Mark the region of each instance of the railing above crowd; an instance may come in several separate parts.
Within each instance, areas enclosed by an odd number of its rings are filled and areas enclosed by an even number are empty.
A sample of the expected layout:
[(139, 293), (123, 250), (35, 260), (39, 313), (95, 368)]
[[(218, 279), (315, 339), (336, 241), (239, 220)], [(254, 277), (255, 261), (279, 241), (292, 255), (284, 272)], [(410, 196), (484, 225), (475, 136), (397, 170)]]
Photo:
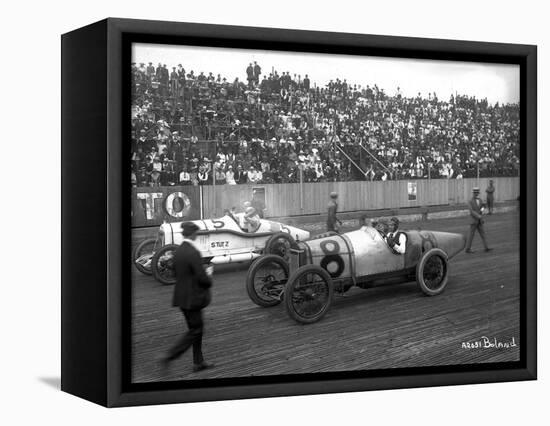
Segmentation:
[(220, 76), (188, 73), (180, 66), (169, 73), (167, 67), (141, 64), (133, 67), (132, 120), (132, 181), (134, 186), (143, 186), (315, 182), (362, 180), (381, 180), (516, 176), (519, 172), (519, 106), (515, 104), (501, 105), (465, 96), (455, 95), (448, 101), (440, 101), (435, 93), (411, 98), (402, 96), (399, 89), (391, 97), (375, 85), (363, 87), (336, 80), (321, 88), (310, 82), (308, 78), (274, 71), (262, 77), (258, 64), (247, 69), (248, 82), (228, 81)]

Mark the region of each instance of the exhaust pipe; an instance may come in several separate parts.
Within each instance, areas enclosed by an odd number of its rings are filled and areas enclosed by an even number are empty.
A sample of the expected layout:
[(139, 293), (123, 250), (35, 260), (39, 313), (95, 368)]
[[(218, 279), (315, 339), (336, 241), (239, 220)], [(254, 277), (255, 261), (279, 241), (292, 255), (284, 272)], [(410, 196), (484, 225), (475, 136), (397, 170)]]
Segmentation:
[(211, 259), (210, 263), (215, 265), (226, 264), (230, 263), (243, 262), (255, 259), (261, 255), (258, 253), (249, 252), (247, 253), (243, 253), (232, 255), (216, 256)]

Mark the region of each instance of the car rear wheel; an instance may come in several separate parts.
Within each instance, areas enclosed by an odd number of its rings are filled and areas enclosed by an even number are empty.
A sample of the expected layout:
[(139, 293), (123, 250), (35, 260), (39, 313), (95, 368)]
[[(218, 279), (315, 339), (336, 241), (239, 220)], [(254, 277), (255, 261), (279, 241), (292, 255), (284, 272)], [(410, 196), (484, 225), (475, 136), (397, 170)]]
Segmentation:
[(175, 284), (176, 280), (175, 265), (175, 253), (178, 246), (173, 244), (169, 244), (158, 250), (153, 257), (152, 264), (152, 272), (155, 279), (161, 283), (167, 285)]
[(133, 261), (136, 268), (142, 273), (148, 275), (152, 275), (151, 265), (153, 256), (158, 248), (157, 240), (158, 239), (154, 238), (143, 240), (134, 250), (133, 253)]
[(307, 324), (315, 322), (321, 319), (326, 313), (331, 306), (334, 292), (334, 284), (329, 274), (323, 269), (316, 265), (306, 265), (298, 269), (291, 275), (285, 288), (285, 302), (287, 313), (296, 321), (303, 324)]
[(269, 307), (274, 306), (280, 303), (289, 274), (289, 268), (288, 264), (282, 257), (275, 255), (265, 255), (253, 262), (247, 274), (246, 283), (247, 292), (251, 300), (256, 304), (263, 307)]
[(281, 232), (273, 235), (267, 240), (265, 248), (265, 253), (279, 256), (288, 262), (290, 257), (290, 249), (296, 245), (295, 241), (290, 235), (286, 233)]
[(445, 252), (438, 248), (432, 248), (423, 255), (417, 266), (416, 275), (417, 282), (422, 292), (429, 296), (434, 296), (440, 294), (446, 287), (448, 280), (448, 258)]

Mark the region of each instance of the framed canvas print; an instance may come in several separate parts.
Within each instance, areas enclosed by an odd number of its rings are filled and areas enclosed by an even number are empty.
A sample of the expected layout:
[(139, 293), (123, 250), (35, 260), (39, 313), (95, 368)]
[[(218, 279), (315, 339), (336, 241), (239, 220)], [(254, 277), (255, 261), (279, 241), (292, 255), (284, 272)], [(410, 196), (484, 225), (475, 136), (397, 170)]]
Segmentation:
[(536, 46), (116, 19), (107, 19), (62, 36), (62, 390), (107, 406), (120, 406), (536, 379)]

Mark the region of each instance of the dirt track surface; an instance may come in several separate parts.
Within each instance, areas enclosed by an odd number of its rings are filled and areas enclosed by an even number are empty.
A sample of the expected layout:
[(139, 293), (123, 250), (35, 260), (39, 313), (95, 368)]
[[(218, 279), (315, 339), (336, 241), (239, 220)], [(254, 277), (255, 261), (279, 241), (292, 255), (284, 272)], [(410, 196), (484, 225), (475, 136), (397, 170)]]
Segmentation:
[[(492, 251), (484, 253), (478, 234), (474, 239), (474, 254), (461, 253), (451, 260), (449, 282), (444, 292), (436, 297), (425, 297), (414, 282), (365, 290), (353, 288), (343, 297), (336, 298), (326, 317), (311, 325), (300, 325), (288, 316), (282, 304), (271, 308), (260, 308), (249, 299), (244, 285), (248, 264), (217, 266), (214, 282), (212, 304), (204, 310), (205, 328), (203, 351), (207, 361), (215, 363), (216, 367), (199, 373), (192, 373), (191, 349), (164, 371), (158, 361), (187, 329), (180, 310), (171, 307), (173, 286), (164, 286), (133, 268), (132, 281), (132, 381), (139, 382), (257, 376), (268, 375), (341, 371), (508, 361), (519, 361), (519, 213), (513, 212), (486, 216), (486, 230)], [(463, 217), (405, 224), (404, 229), (420, 229), (467, 233), (469, 218)], [(513, 344), (510, 348), (483, 347), (496, 342)]]

